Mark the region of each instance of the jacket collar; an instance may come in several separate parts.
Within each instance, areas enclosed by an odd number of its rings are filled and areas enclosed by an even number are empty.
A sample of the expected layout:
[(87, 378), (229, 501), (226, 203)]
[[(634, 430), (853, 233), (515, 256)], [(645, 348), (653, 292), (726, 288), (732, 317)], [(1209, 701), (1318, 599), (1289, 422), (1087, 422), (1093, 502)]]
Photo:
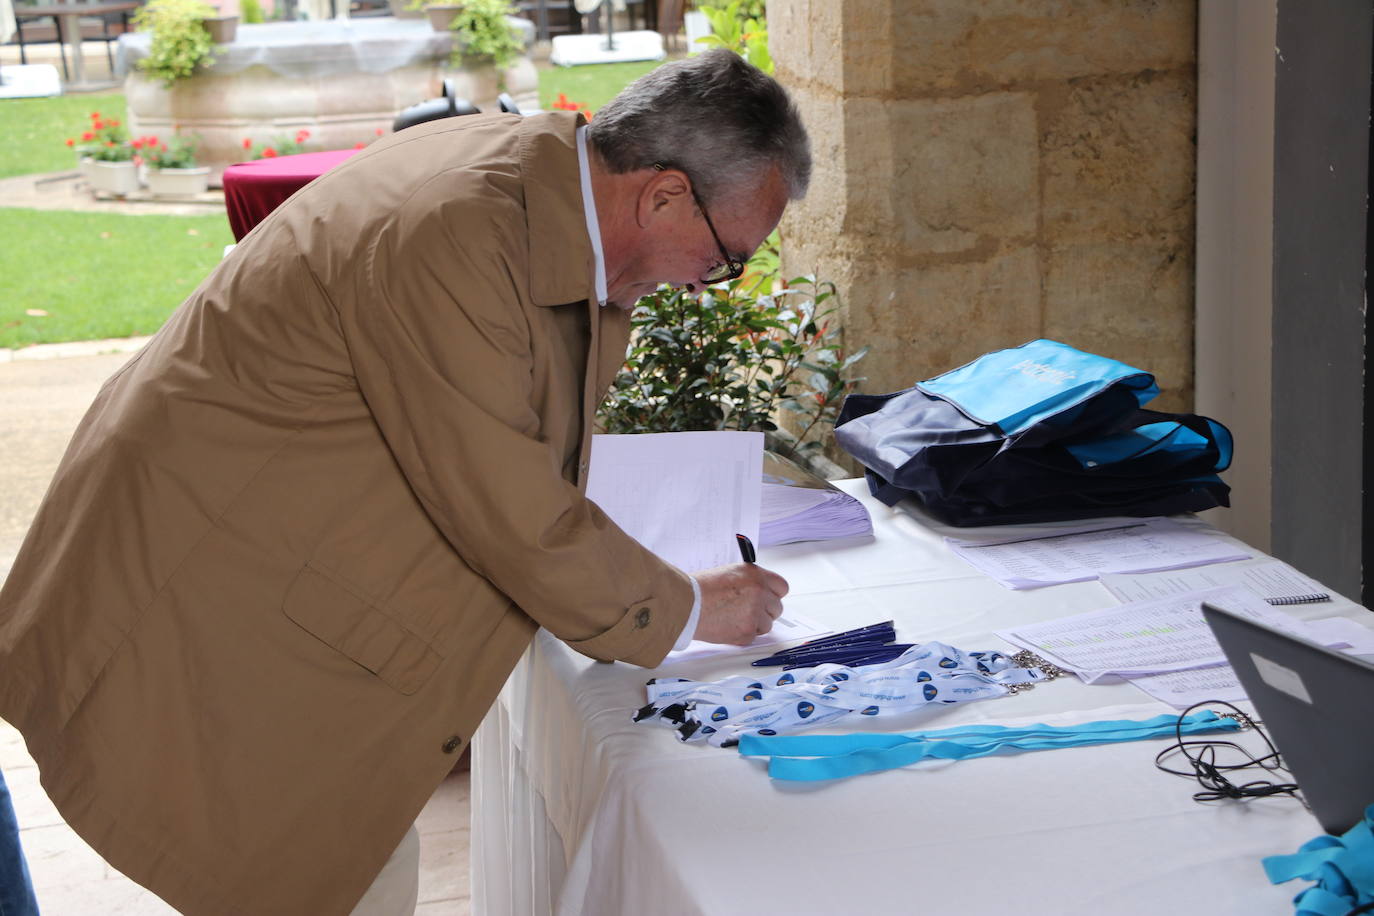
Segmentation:
[(583, 122), (580, 114), (565, 112), (547, 112), (523, 118), (519, 148), (524, 185), (530, 265), (529, 289), (533, 303), (539, 306), (553, 306), (594, 298), (594, 256), (587, 230), (581, 191), (575, 131)]

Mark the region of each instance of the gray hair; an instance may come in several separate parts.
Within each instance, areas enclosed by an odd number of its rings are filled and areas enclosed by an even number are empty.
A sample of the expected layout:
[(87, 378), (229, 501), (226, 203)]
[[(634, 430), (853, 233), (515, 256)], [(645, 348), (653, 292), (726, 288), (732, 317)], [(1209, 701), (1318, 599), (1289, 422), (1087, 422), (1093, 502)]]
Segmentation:
[(668, 63), (638, 79), (597, 112), (589, 127), (588, 137), (610, 171), (619, 174), (663, 164), (686, 171), (703, 202), (761, 185), (769, 168), (778, 167), (790, 199), (799, 199), (806, 193), (811, 167), (810, 143), (795, 104), (775, 80), (727, 49), (714, 49), (691, 58)]

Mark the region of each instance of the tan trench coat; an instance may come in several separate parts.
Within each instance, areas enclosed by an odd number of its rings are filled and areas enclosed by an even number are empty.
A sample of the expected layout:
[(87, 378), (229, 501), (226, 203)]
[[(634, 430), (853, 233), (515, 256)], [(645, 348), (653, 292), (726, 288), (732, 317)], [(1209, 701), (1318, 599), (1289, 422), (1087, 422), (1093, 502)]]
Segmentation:
[(595, 305), (575, 148), (576, 115), (463, 117), (414, 128), (376, 144), (294, 196), (243, 241), (137, 356), (105, 385), (76, 433), (0, 598), (0, 716), (22, 730), (48, 792), (67, 821), (114, 866), (188, 914), (328, 914), (349, 912), (464, 747), (539, 624), (592, 657), (658, 664), (685, 624), (693, 600), (689, 579), (637, 545), (582, 496), (592, 413), (625, 355), (628, 315)]

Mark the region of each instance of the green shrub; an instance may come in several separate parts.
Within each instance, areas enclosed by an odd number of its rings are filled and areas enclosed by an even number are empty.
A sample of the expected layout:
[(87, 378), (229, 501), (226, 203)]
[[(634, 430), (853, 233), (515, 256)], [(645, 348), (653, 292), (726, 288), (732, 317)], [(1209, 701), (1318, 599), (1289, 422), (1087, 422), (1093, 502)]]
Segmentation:
[(214, 8), (201, 0), (151, 0), (148, 4), (136, 12), (134, 21), (138, 28), (151, 31), (149, 55), (138, 62), (140, 69), (169, 87), (178, 80), (191, 76), (197, 68), (209, 64), (213, 59), (213, 43), (201, 20), (216, 15)]
[[(800, 453), (821, 447), (811, 433), (834, 423), (842, 400), (861, 379), (844, 377), (845, 372), (866, 354), (868, 347), (846, 356), (839, 342), (834, 285), (800, 277), (775, 291), (777, 249), (770, 244), (750, 261), (752, 272), (694, 295), (664, 286), (636, 306), (632, 319), (632, 337), (625, 364), (601, 410), (600, 422), (605, 431), (615, 433), (733, 429), (771, 432)], [(788, 414), (788, 428), (780, 428), (776, 420)]]

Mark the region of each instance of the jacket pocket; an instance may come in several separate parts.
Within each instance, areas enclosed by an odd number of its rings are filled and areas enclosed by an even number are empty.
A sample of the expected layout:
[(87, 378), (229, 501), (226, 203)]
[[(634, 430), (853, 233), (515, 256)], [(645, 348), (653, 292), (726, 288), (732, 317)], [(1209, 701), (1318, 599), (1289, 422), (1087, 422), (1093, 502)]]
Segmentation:
[(426, 641), (408, 630), (384, 610), (338, 581), (325, 571), (306, 565), (296, 577), (283, 599), (283, 611), (291, 620), (321, 641), (367, 670), (404, 695), (414, 694), (436, 671), (443, 659)]

